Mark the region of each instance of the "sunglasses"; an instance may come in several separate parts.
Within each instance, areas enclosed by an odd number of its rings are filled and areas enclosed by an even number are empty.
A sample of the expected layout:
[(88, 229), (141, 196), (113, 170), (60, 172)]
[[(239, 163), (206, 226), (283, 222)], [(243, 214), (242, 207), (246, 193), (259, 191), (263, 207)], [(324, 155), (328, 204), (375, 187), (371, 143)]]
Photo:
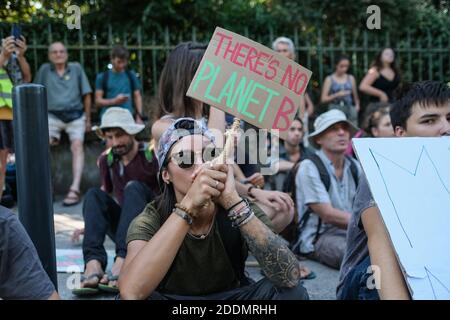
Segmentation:
[(200, 151), (196, 152), (192, 150), (182, 150), (173, 154), (169, 156), (169, 160), (173, 160), (180, 168), (184, 169), (188, 169), (192, 168), (195, 164), (195, 159), (196, 155), (201, 154), (202, 159), (203, 163), (210, 161), (217, 157), (220, 153), (218, 148), (212, 147), (207, 147)]

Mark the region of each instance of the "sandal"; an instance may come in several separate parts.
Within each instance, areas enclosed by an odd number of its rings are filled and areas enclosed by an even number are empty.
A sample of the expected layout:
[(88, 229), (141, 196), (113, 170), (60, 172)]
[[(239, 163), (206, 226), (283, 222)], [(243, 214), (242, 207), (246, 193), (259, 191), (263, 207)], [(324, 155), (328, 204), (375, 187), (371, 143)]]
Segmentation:
[[(97, 287), (84, 287), (71, 290), (73, 294), (77, 296), (89, 296), (94, 295), (99, 293), (100, 291), (98, 287), (98, 283), (97, 282)], [(103, 276), (103, 275), (99, 273), (95, 273), (88, 276), (89, 277), (81, 276), (81, 280), (82, 282), (96, 278), (98, 278), (99, 282)]]
[(318, 276), (313, 271), (303, 266), (300, 266), (300, 275), (303, 271), (304, 273), (307, 269), (309, 272), (305, 275), (300, 277), (301, 280), (311, 280), (316, 278)]
[(81, 200), (81, 195), (79, 191), (72, 189), (70, 189), (63, 202), (63, 206), (73, 206), (78, 204)]
[[(115, 286), (111, 286), (108, 284), (99, 283), (98, 286), (98, 288), (102, 291), (110, 293), (117, 294), (119, 293), (119, 289), (117, 285)], [(107, 274), (108, 283), (111, 281), (116, 281), (119, 279), (119, 275), (112, 275), (111, 271), (110, 273), (109, 271)]]

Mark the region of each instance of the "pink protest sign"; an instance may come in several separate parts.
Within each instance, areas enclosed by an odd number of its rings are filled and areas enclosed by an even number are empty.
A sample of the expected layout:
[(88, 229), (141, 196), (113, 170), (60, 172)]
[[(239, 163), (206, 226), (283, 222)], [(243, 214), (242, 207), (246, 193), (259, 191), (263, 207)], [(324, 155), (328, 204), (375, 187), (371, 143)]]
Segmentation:
[(187, 95), (231, 114), (260, 128), (267, 129), (278, 129), (280, 137), (284, 139), (296, 113), (299, 109), (301, 96), (305, 93), (312, 72), (293, 61), (270, 49), (260, 44), (242, 36), (224, 29), (217, 27), (210, 41), (204, 56), (188, 90)]

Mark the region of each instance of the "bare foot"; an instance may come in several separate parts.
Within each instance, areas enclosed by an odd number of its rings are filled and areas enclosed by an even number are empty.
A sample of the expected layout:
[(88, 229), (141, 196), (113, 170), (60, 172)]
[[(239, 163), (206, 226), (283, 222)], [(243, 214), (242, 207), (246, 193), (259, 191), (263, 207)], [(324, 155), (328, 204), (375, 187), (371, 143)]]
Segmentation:
[(300, 270), (300, 277), (303, 278), (307, 277), (311, 272), (308, 268), (302, 265), (299, 266)]
[(104, 272), (101, 266), (101, 263), (97, 260), (90, 260), (86, 265), (84, 274), (85, 280), (81, 282), (81, 287), (84, 288), (84, 287), (91, 288), (95, 288), (97, 287), (100, 280), (104, 274)]
[[(111, 269), (111, 274), (114, 276), (119, 276), (120, 274), (120, 272), (124, 262), (124, 259), (120, 257), (117, 257)], [(111, 287), (117, 287), (118, 283), (118, 280), (109, 280), (107, 275), (106, 273), (100, 281), (101, 282), (99, 283), (106, 284)]]

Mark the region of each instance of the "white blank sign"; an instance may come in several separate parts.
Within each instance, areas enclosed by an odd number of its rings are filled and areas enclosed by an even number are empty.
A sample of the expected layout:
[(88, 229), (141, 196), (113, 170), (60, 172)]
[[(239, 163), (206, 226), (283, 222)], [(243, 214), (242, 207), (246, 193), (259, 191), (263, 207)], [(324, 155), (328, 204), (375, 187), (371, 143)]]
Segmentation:
[(439, 138), (367, 138), (353, 139), (353, 144), (366, 176), (373, 196), (378, 206), (405, 276), (411, 295), (415, 299), (450, 299), (450, 136)]

